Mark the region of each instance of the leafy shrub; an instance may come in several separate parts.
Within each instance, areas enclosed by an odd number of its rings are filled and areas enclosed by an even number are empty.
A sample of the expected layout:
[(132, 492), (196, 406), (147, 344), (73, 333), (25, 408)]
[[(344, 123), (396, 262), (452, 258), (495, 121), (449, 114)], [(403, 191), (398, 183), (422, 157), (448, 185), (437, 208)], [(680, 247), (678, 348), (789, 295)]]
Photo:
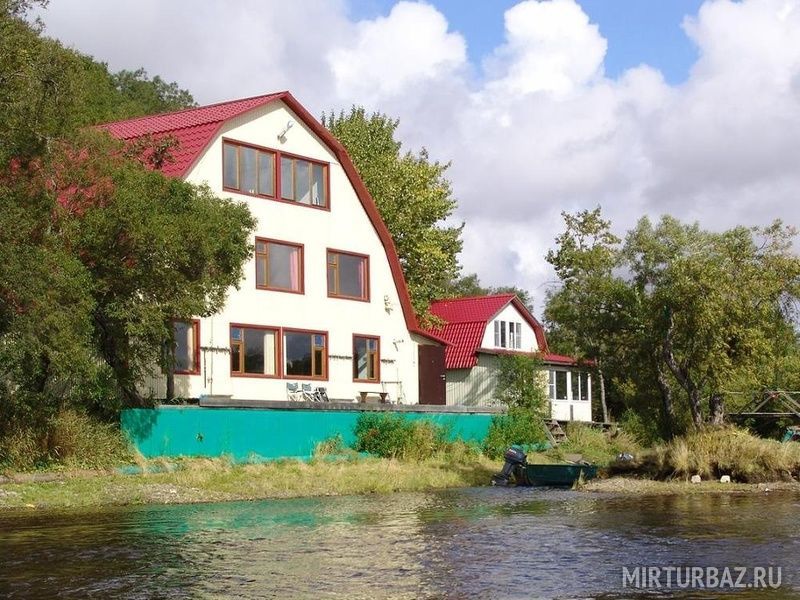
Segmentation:
[(513, 444), (526, 445), (535, 445), (542, 444), (547, 440), (541, 413), (537, 410), (515, 406), (511, 406), (507, 414), (493, 417), (483, 447), (485, 454), (491, 458), (500, 458), (506, 449)]
[(357, 420), (354, 431), (356, 438), (355, 449), (381, 457), (419, 460), (428, 458), (448, 447), (447, 430), (436, 424), (425, 420), (412, 421), (400, 415), (391, 413), (362, 413)]

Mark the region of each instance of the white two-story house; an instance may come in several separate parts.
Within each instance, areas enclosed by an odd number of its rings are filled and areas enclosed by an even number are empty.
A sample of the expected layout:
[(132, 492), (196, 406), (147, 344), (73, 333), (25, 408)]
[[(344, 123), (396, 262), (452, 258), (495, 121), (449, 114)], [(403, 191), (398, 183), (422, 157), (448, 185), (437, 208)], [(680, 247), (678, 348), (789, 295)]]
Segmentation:
[(446, 382), (446, 404), (471, 406), (494, 404), (498, 354), (522, 354), (539, 357), (543, 363), (542, 385), (547, 387), (551, 418), (563, 421), (592, 421), (592, 384), (590, 374), (571, 357), (550, 353), (543, 327), (514, 294), (495, 295), (439, 300), (431, 305), (430, 312), (442, 320), (443, 325), (430, 330), (448, 342), (445, 352)]
[[(371, 198), (342, 145), (288, 92), (267, 95), (112, 123), (102, 126), (114, 136), (127, 141), (145, 136), (174, 138), (178, 144), (162, 170), (166, 175), (209, 186), (217, 195), (245, 201), (259, 224), (252, 240), (255, 252), (238, 290), (231, 290), (224, 310), (210, 317), (175, 322), (175, 395), (191, 399), (209, 395), (244, 399), (287, 400), (287, 385), (307, 383), (325, 388), (330, 399), (354, 400), (366, 393), (388, 394), (390, 399), (404, 403), (425, 402), (425, 391), (420, 396), (420, 347), (441, 345), (436, 337), (418, 328), (393, 242)], [(149, 384), (149, 393), (164, 398), (166, 377), (157, 376)]]

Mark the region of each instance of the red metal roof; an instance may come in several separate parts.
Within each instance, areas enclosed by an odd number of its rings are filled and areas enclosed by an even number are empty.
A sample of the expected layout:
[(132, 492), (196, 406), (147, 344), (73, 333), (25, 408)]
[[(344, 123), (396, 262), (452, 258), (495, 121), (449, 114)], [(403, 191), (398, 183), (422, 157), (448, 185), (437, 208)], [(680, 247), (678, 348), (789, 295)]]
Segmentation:
[(334, 153), (354, 189), (384, 248), (398, 293), (408, 331), (423, 336), (436, 343), (442, 344), (442, 340), (431, 332), (421, 330), (412, 307), (402, 270), (391, 235), (381, 218), (375, 203), (358, 174), (343, 145), (310, 113), (287, 91), (226, 102), (169, 113), (114, 122), (98, 126), (119, 139), (130, 140), (148, 135), (158, 138), (171, 135), (178, 141), (178, 146), (171, 151), (175, 162), (163, 164), (161, 171), (167, 176), (184, 177), (203, 151), (215, 138), (225, 121), (272, 102), (280, 100)]
[(439, 300), (431, 303), (430, 312), (446, 322), (442, 327), (433, 327), (430, 331), (450, 342), (445, 351), (445, 365), (447, 369), (456, 369), (471, 368), (477, 364), (477, 356), (487, 324), (502, 310), (510, 304), (514, 305), (524, 319), (534, 330), (539, 348), (544, 353), (546, 362), (548, 356), (557, 356), (548, 354), (548, 349), (543, 327), (514, 294), (493, 295)]
[(172, 162), (166, 161), (161, 170), (166, 176), (183, 177), (203, 151), (214, 138), (223, 123), (227, 120), (281, 98), (287, 92), (282, 92), (244, 99), (231, 101), (174, 112), (136, 118), (104, 124), (98, 127), (106, 130), (113, 136), (123, 140), (131, 140), (148, 135), (157, 139), (170, 136), (177, 140), (177, 145), (171, 149)]

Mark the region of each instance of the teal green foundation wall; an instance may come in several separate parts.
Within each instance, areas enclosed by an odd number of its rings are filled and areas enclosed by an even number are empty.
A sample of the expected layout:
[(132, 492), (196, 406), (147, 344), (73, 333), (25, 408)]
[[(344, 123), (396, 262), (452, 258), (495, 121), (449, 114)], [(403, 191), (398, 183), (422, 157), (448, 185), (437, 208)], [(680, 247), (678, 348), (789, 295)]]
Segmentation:
[[(166, 406), (150, 409), (130, 409), (123, 411), (121, 418), (122, 430), (145, 458), (190, 456), (199, 457), (229, 456), (236, 461), (245, 461), (284, 458), (307, 458), (312, 455), (317, 443), (340, 434), (348, 447), (355, 441), (353, 430), (360, 411), (334, 410), (208, 408), (191, 406)], [(482, 443), (492, 419), (492, 414), (410, 412), (403, 411), (403, 416), (411, 420), (424, 419), (447, 427), (451, 437)]]

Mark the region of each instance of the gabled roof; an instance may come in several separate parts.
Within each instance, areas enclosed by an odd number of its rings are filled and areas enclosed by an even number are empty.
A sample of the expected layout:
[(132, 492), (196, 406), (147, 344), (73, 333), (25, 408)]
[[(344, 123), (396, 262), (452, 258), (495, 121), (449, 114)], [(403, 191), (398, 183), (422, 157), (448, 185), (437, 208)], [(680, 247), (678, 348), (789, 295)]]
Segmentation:
[(166, 176), (184, 177), (207, 147), (216, 137), (225, 122), (255, 109), (280, 100), (333, 152), (353, 187), (384, 248), (398, 293), (408, 331), (423, 336), (439, 344), (443, 343), (442, 339), (434, 334), (420, 329), (412, 307), (402, 270), (392, 238), (378, 211), (374, 201), (363, 183), (343, 145), (310, 113), (287, 91), (264, 95), (162, 114), (137, 118), (100, 125), (98, 128), (106, 130), (113, 136), (126, 141), (150, 135), (157, 139), (168, 136), (175, 138), (179, 144), (171, 152), (174, 162), (165, 162), (161, 169)]
[[(439, 300), (432, 303), (430, 309), (431, 313), (446, 322), (443, 326), (430, 328), (432, 332), (450, 342), (445, 351), (445, 365), (447, 369), (458, 369), (471, 368), (477, 364), (477, 353), (483, 351), (481, 344), (486, 327), (491, 320), (509, 305), (513, 305), (522, 317), (531, 327), (535, 333), (540, 353), (545, 363), (574, 365), (576, 361), (569, 357), (549, 354), (548, 347), (543, 327), (518, 298), (513, 294), (491, 295)], [(500, 351), (492, 350), (492, 354)]]

